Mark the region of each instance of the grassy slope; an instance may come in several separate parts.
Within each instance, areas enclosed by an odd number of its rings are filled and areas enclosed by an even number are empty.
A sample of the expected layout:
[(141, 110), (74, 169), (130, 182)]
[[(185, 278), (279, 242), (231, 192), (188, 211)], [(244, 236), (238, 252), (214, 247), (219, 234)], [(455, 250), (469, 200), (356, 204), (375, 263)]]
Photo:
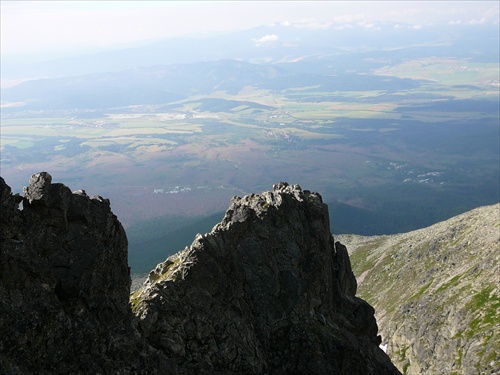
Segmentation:
[(388, 354), (404, 374), (435, 373), (460, 374), (492, 373), (500, 369), (497, 353), (500, 352), (500, 320), (498, 314), (500, 304), (498, 252), (500, 248), (500, 204), (479, 208), (427, 228), (403, 234), (367, 237), (348, 235), (337, 236), (349, 249), (354, 271), (358, 278), (358, 294), (375, 307), (376, 313), (384, 344), (388, 344)]

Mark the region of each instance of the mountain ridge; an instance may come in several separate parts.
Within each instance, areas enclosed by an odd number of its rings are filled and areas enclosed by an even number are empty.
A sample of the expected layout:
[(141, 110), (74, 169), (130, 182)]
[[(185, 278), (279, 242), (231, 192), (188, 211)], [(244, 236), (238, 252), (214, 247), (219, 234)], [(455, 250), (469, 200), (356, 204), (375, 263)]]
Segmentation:
[(316, 68), (312, 67), (299, 74), (290, 69), (290, 64), (275, 65), (271, 64), (259, 64), (233, 59), (222, 59), (208, 62), (180, 63), (134, 68), (110, 72), (102, 72), (90, 74), (41, 79), (26, 81), (12, 87), (2, 89), (2, 101), (6, 103), (17, 103), (24, 102), (22, 106), (3, 107), (6, 113), (34, 109), (38, 110), (87, 109), (101, 109), (113, 107), (123, 107), (133, 105), (154, 105), (163, 108), (175, 107), (182, 100), (187, 100), (194, 95), (207, 95), (213, 92), (222, 91), (234, 96), (247, 85), (273, 90), (304, 86), (319, 86), (330, 90), (342, 87), (346, 90), (363, 91), (370, 89), (386, 90), (393, 93), (395, 90), (416, 87), (420, 80), (387, 76), (375, 76), (353, 73), (345, 73), (341, 76), (331, 68), (329, 72), (318, 72)]
[[(406, 374), (418, 374), (428, 372), (454, 374), (496, 373), (500, 368), (500, 362), (497, 355), (500, 349), (498, 341), (494, 339), (500, 334), (498, 312), (500, 305), (499, 275), (500, 271), (498, 252), (500, 248), (500, 204), (480, 207), (423, 229), (394, 235), (376, 236), (337, 235), (338, 239), (348, 247), (354, 270), (358, 277), (360, 295), (374, 305), (387, 351), (399, 369)], [(396, 281), (390, 284), (387, 280)]]
[(330, 232), (328, 210), (320, 195), (286, 183), (275, 184), (272, 191), (233, 198), (223, 220), (209, 234), (197, 236), (191, 246), (169, 258), (154, 269), (142, 289), (130, 295), (130, 270), (127, 264), (127, 239), (124, 229), (110, 208), (109, 200), (97, 196), (89, 197), (82, 189), (72, 193), (64, 184), (53, 183), (50, 174), (44, 172), (33, 174), (22, 196), (12, 193), (10, 187), (0, 177), (0, 312), (0, 324), (3, 334), (0, 340), (0, 363), (2, 371), (9, 374), (42, 373), (78, 374), (103, 373), (138, 374), (189, 374), (195, 371), (204, 374), (283, 374), (288, 373), (399, 374), (387, 355), (379, 348), (380, 338), (372, 307), (356, 296), (356, 280), (352, 272), (346, 248), (333, 240)]
[[(33, 175), (21, 198), (0, 177), (0, 326), (4, 334), (0, 340), (0, 363), (3, 373), (108, 373), (119, 369), (122, 374), (252, 373), (279, 374), (286, 373), (393, 374), (447, 373), (452, 374), (496, 373), (499, 369), (498, 352), (499, 267), (498, 252), (500, 245), (500, 204), (481, 207), (423, 229), (401, 234), (380, 236), (330, 235), (328, 210), (320, 195), (283, 182), (274, 186), (272, 191), (233, 198), (223, 220), (208, 233), (196, 236), (192, 244), (156, 266), (142, 286), (129, 295), (131, 281), (126, 256), (127, 238), (107, 199), (98, 196), (88, 197), (83, 190), (72, 192), (45, 172)], [(379, 347), (386, 348), (396, 367)], [(356, 296), (357, 292), (376, 308)]]
[[(498, 40), (491, 37), (491, 31), (496, 25), (451, 25), (431, 26), (418, 30), (407, 24), (379, 23), (377, 32), (355, 24), (350, 27), (340, 28), (312, 29), (300, 25), (292, 26), (276, 25), (249, 29), (238, 32), (207, 36), (177, 37), (133, 47), (55, 58), (53, 56), (24, 58), (9, 56), (3, 57), (2, 81), (11, 79), (43, 76), (52, 77), (85, 74), (126, 69), (139, 66), (149, 66), (161, 64), (186, 63), (224, 59), (241, 59), (251, 62), (263, 62), (270, 61), (274, 63), (302, 60), (306, 63), (319, 59), (335, 59), (343, 69), (351, 69), (354, 63), (358, 68), (364, 66), (362, 61), (369, 52), (370, 57), (405, 59), (416, 51), (431, 56), (467, 55), (475, 61), (497, 61), (498, 51)], [(266, 35), (278, 35), (278, 40), (267, 44), (259, 44), (258, 40)], [(477, 53), (477, 45), (479, 41), (485, 46), (485, 50)], [(354, 53), (358, 59), (346, 61), (345, 56)], [(464, 53), (464, 45), (469, 50), (475, 53)], [(412, 46), (407, 44), (407, 40), (413, 40)]]

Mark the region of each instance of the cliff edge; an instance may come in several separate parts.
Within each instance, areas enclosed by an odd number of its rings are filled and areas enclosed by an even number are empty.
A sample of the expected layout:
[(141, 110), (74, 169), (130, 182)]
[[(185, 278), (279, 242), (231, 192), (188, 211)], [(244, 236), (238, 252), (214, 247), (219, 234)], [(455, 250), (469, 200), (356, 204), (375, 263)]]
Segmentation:
[[(271, 192), (233, 198), (224, 218), (210, 233), (197, 236), (191, 246), (170, 257), (151, 272), (143, 287), (130, 296), (130, 277), (127, 262), (127, 242), (125, 233), (105, 198), (87, 196), (84, 191), (72, 192), (62, 184), (53, 184), (48, 173), (43, 172), (32, 176), (23, 198), (13, 194), (4, 180), (0, 178), (0, 271), (0, 367), (3, 373), (46, 373), (187, 374), (195, 372), (210, 374), (283, 374), (296, 373), (325, 374), (399, 374), (388, 357), (379, 347), (380, 340), (372, 306), (355, 296), (356, 283), (345, 247), (333, 239), (329, 231), (328, 211), (319, 194), (303, 190), (297, 185), (277, 184)], [(17, 208), (22, 200), (24, 209)]]

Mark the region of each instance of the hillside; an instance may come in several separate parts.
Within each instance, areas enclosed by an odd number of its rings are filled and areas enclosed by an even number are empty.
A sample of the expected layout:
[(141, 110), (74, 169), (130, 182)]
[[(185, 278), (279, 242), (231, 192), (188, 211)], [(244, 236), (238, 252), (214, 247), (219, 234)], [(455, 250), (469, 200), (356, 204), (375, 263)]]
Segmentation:
[(406, 374), (491, 374), (500, 372), (499, 351), (500, 320), (498, 313), (500, 306), (499, 276), (500, 222), (500, 204), (478, 208), (427, 228), (397, 235), (367, 237), (351, 235), (336, 236), (349, 249), (354, 273), (358, 276), (359, 295), (375, 307), (377, 320), (381, 330), (383, 345), (387, 345), (387, 352), (399, 369)]

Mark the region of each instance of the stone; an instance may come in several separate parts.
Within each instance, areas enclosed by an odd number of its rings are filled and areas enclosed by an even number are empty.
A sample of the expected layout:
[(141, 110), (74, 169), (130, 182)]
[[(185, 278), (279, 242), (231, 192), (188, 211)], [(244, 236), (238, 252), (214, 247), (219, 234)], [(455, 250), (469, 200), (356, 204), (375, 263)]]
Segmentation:
[(175, 362), (180, 374), (187, 374), (200, 370), (200, 360), (204, 358), (203, 373), (245, 374), (265, 373), (272, 374), (305, 373), (322, 374), (399, 374), (381, 348), (373, 308), (356, 296), (356, 280), (352, 272), (346, 248), (340, 243), (335, 243), (329, 231), (329, 217), (327, 208), (319, 194), (303, 191), (300, 186), (281, 183), (274, 186), (273, 191), (233, 198), (223, 220), (208, 234), (197, 237), (191, 246), (170, 257), (150, 274), (143, 288), (135, 293), (134, 311), (138, 319), (137, 326), (148, 342)]
[(398, 368), (409, 375), (425, 373), (442, 374), (497, 374), (500, 369), (500, 340), (500, 321), (497, 314), (500, 304), (499, 278), (500, 272), (499, 254), (500, 244), (499, 220), (500, 216), (500, 203), (480, 207), (429, 227), (406, 233), (383, 236), (366, 237), (350, 235), (341, 236), (341, 241), (349, 246), (354, 269), (363, 274), (363, 279), (359, 278), (359, 291), (376, 309), (384, 346)]
[(23, 189), (24, 197), (29, 203), (33, 203), (35, 201), (41, 201), (48, 204), (49, 194), (52, 179), (51, 175), (46, 172), (40, 172), (32, 175), (29, 181), (29, 185)]
[[(127, 262), (127, 238), (122, 226), (107, 204), (89, 199), (84, 195), (73, 194), (65, 185), (51, 183), (52, 179), (48, 173), (44, 172), (33, 175), (24, 191), (23, 210), (19, 210), (20, 197), (12, 194), (4, 180), (0, 178), (1, 213), (0, 228), (0, 326), (2, 333), (0, 340), (0, 372), (9, 374), (50, 373), (109, 373), (121, 369), (122, 374), (140, 373), (142, 366), (138, 358), (149, 352), (140, 348), (145, 345), (135, 332), (131, 324), (132, 316), (128, 305), (129, 299), (130, 273)], [(149, 358), (158, 361), (158, 356), (153, 353)]]
[(286, 183), (276, 184), (272, 191), (233, 198), (223, 220), (208, 234), (196, 236), (191, 246), (171, 256), (153, 270), (142, 288), (130, 295), (130, 272), (127, 262), (127, 239), (123, 227), (111, 210), (109, 200), (98, 196), (90, 197), (81, 189), (73, 193), (63, 184), (53, 183), (50, 174), (44, 172), (33, 175), (24, 191), (23, 210), (18, 209), (21, 197), (12, 194), (10, 187), (0, 177), (0, 331), (0, 369), (7, 374), (49, 373), (68, 374), (277, 374), (299, 373), (320, 374), (400, 374), (379, 346), (380, 340), (372, 306), (355, 296), (356, 283), (345, 247), (334, 240), (329, 231), (328, 211), (320, 195)]

